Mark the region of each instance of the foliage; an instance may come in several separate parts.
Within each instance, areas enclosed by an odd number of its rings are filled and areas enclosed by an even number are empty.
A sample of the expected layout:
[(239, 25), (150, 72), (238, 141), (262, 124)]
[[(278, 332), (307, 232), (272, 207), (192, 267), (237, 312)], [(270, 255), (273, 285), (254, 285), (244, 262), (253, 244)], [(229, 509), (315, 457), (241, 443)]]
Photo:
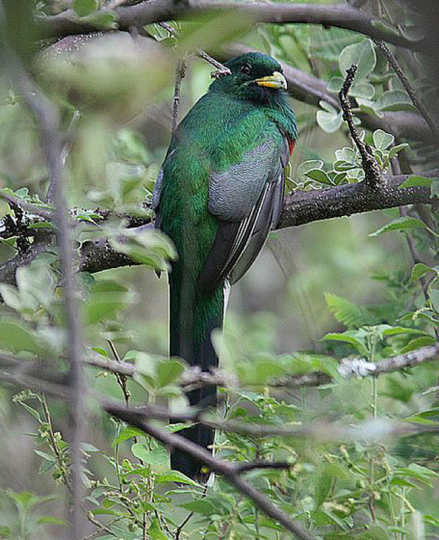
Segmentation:
[[(419, 432), (401, 439), (383, 437), (377, 420), (438, 427), (437, 366), (429, 364), (373, 379), (345, 380), (338, 371), (340, 359), (362, 357), (373, 363), (435, 343), (439, 316), (436, 215), (425, 208), (403, 216), (392, 210), (378, 220), (371, 217), (355, 227), (347, 223), (314, 230), (311, 241), (302, 235), (297, 255), (288, 253), (286, 285), (275, 307), (248, 317), (236, 308), (228, 315), (225, 332), (214, 339), (233, 384), (219, 390), (222, 398), (221, 419), (249, 426), (295, 427), (319, 425), (322, 433), (314, 437), (258, 437), (220, 431), (215, 444), (217, 457), (237, 463), (260, 460), (286, 462), (291, 466), (283, 469), (256, 469), (245, 474), (254, 486), (293, 519), (302, 522), (316, 538), (422, 539), (439, 531), (437, 434)], [(74, 63), (41, 75), (41, 85), (61, 106), (66, 132), (75, 109), (81, 109), (81, 119), (66, 169), (74, 237), (78, 251), (92, 241), (107, 238), (113, 248), (142, 264), (141, 271), (119, 269), (97, 274), (78, 273), (78, 295), (87, 355), (135, 364), (138, 371), (132, 380), (87, 366), (87, 383), (95, 392), (131, 403), (167, 403), (172, 410), (181, 412), (188, 404), (180, 383), (189, 369), (182, 360), (167, 358), (163, 285), (157, 285), (154, 273), (168, 270), (177, 253), (169, 239), (151, 228), (132, 228), (128, 217), (152, 219), (151, 192), (166, 148), (170, 122), (140, 121), (124, 125), (142, 109), (170, 102), (173, 88), (168, 51), (176, 44), (159, 24), (150, 26), (151, 34), (168, 49), (165, 56), (137, 57), (131, 48), (101, 43)], [(220, 477), (207, 488), (171, 469), (166, 449), (146, 434), (109, 417), (91, 402), (89, 429), (82, 448), (87, 509), (84, 515), (100, 539), (284, 539), (283, 530)], [(328, 89), (336, 98), (346, 70), (355, 60), (360, 68), (352, 90), (357, 112), (381, 118), (384, 112), (414, 110), (407, 94), (370, 39), (334, 27), (323, 31), (299, 25), (261, 25), (242, 40), (328, 82)], [(40, 393), (26, 390), (14, 396), (7, 385), (0, 397), (5, 416), (19, 418), (25, 425), (39, 463), (26, 489), (2, 489), (0, 501), (0, 537), (22, 540), (33, 538), (35, 528), (42, 539), (61, 536), (65, 521), (46, 510), (41, 515), (40, 504), (70, 495), (71, 471), (65, 409)], [(62, 275), (55, 247), (16, 271), (16, 285), (1, 283), (0, 355), (16, 355), (24, 367), (36, 358), (48, 369), (64, 369), (69, 344), (64, 325)], [(289, 189), (312, 190), (359, 182), (365, 177), (359, 154), (348, 138), (340, 111), (323, 100), (317, 112), (297, 103), (299, 132), (316, 135), (311, 143), (305, 134), (299, 141), (289, 176)], [(2, 193), (39, 211), (52, 212), (54, 207), (43, 201), (49, 178), (40, 160), (35, 158), (37, 141), (16, 96), (0, 100), (0, 121), (5, 127), (0, 137)], [(361, 133), (383, 172), (390, 172), (392, 159), (399, 157), (433, 166), (437, 156), (379, 129)], [(77, 0), (71, 4), (76, 15), (104, 28), (114, 27), (117, 15), (94, 0)], [(317, 388), (277, 389), (269, 385), (279, 377), (317, 372), (328, 374), (333, 382)], [(247, 310), (254, 309), (248, 297), (260, 295), (262, 305), (272, 306), (264, 289), (273, 269), (273, 260), (262, 281), (251, 288), (251, 275), (239, 291)], [(340, 426), (369, 426), (360, 437), (333, 442), (324, 427), (331, 421)], [(184, 35), (181, 47), (196, 41), (197, 31), (214, 32), (215, 22), (174, 24)], [(208, 66), (196, 65), (192, 71), (194, 92), (183, 95), (188, 103), (194, 102), (207, 78)], [(302, 331), (289, 328), (292, 318), (311, 320), (319, 312), (317, 329), (303, 341)], [(20, 238), (15, 235), (0, 244), (2, 262), (21, 250)], [(413, 173), (404, 187), (428, 186), (437, 195), (438, 180)], [(59, 9), (59, 2), (36, 2), (36, 9), (46, 16)], [(407, 239), (421, 257), (413, 261), (402, 255)], [(47, 235), (57, 227), (34, 221), (32, 227)], [(19, 219), (18, 213), (2, 202), (1, 213)], [(332, 253), (320, 262), (324, 243)], [(163, 423), (167, 430), (177, 431), (182, 425)], [(100, 59), (98, 77), (95, 72), (94, 54)], [(298, 308), (303, 288), (306, 308)], [(39, 496), (30, 491), (48, 491), (51, 495)], [(31, 419), (16, 411), (20, 405)]]

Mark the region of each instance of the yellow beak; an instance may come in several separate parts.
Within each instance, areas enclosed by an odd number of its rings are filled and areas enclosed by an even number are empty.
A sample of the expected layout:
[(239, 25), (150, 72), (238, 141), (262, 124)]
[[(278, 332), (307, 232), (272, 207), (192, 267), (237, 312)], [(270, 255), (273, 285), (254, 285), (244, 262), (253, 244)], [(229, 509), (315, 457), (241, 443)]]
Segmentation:
[(263, 77), (254, 81), (257, 85), (269, 88), (287, 90), (287, 82), (283, 74), (276, 71), (270, 76)]

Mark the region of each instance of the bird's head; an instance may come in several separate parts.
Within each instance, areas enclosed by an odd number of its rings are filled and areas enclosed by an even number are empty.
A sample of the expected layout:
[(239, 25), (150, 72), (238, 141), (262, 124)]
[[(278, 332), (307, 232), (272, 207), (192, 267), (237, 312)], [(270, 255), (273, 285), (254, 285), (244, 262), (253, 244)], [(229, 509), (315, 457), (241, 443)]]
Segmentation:
[(260, 52), (253, 52), (244, 54), (229, 61), (224, 65), (230, 69), (231, 73), (220, 78), (213, 82), (210, 88), (213, 91), (218, 91), (232, 94), (239, 98), (254, 101), (259, 101), (264, 103), (284, 93), (287, 88), (287, 83), (282, 71), (282, 66), (273, 58)]

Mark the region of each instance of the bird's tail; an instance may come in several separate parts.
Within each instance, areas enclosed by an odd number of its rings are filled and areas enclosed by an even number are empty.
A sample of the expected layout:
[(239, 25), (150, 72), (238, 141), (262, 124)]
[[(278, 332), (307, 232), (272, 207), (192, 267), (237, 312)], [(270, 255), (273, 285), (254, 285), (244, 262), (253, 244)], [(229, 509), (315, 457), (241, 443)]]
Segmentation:
[[(193, 289), (190, 294), (187, 287), (183, 287), (180, 280), (175, 280), (171, 273), (170, 284), (170, 355), (182, 357), (190, 366), (199, 366), (202, 371), (208, 371), (218, 366), (218, 359), (211, 340), (211, 334), (214, 329), (222, 328), (224, 305), (224, 293), (221, 287), (211, 294), (205, 296)], [(203, 481), (207, 480), (209, 472), (204, 465), (185, 452), (179, 450), (171, 452), (171, 467), (190, 477)], [(195, 424), (178, 432), (183, 437), (207, 449), (214, 443), (214, 429), (199, 424)], [(217, 394), (216, 387), (212, 385), (189, 391), (187, 395), (191, 406), (204, 409), (217, 406)]]

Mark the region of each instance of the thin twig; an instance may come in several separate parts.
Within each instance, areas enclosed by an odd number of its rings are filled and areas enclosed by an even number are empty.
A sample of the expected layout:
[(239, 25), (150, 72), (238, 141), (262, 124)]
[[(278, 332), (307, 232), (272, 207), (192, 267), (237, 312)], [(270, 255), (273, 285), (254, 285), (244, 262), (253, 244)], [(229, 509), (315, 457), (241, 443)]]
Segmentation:
[[(68, 132), (68, 140), (64, 144), (61, 151), (61, 158), (62, 166), (65, 167), (66, 163), (72, 147), (72, 141), (70, 135), (71, 133), (76, 127), (80, 117), (80, 112), (77, 110), (75, 110), (69, 125)], [(46, 196), (46, 200), (48, 203), (52, 203), (54, 198), (55, 189), (55, 185), (52, 180), (52, 179), (49, 184)]]
[[(127, 375), (119, 372), (114, 372), (117, 380), (122, 391), (126, 405), (128, 408), (131, 394), (127, 387)], [(122, 361), (112, 340), (107, 340), (108, 343), (117, 364), (121, 364)]]
[(383, 182), (382, 174), (378, 164), (369, 145), (362, 140), (358, 134), (355, 125), (349, 97), (349, 92), (355, 77), (359, 65), (354, 63), (346, 72), (346, 77), (342, 88), (339, 93), (339, 97), (343, 112), (343, 117), (347, 122), (351, 136), (360, 153), (362, 160), (362, 164), (365, 175), (365, 184), (371, 187), (381, 186)]
[(235, 466), (238, 473), (242, 473), (247, 472), (258, 469), (289, 469), (295, 465), (293, 463), (283, 462), (258, 461), (257, 461), (254, 462), (238, 463)]
[(175, 72), (174, 94), (173, 98), (172, 107), (172, 133), (174, 134), (177, 128), (178, 124), (178, 112), (180, 104), (181, 94), (181, 84), (182, 80), (185, 76), (186, 68), (186, 64), (184, 58), (179, 58), (176, 65)]
[(199, 57), (203, 59), (215, 67), (216, 71), (211, 73), (212, 78), (219, 78), (231, 74), (230, 69), (225, 66), (221, 63), (216, 60), (211, 56), (207, 53), (201, 49), (197, 48), (194, 53)]
[[(194, 54), (203, 59), (209, 63), (216, 68), (216, 71), (211, 74), (212, 77), (217, 78), (227, 75), (230, 75), (231, 73), (230, 69), (217, 60), (215, 59), (206, 52), (199, 48), (195, 48)], [(175, 28), (169, 24), (165, 22), (160, 22), (159, 25), (167, 31), (171, 35), (176, 39), (178, 39), (180, 35), (179, 31)]]
[(179, 540), (180, 536), (181, 533), (183, 529), (194, 515), (194, 511), (191, 511), (181, 524), (179, 525), (175, 531), (175, 535), (174, 540)]
[(439, 131), (435, 123), (429, 114), (428, 111), (419, 98), (413, 86), (405, 74), (392, 51), (387, 46), (384, 42), (374, 39), (374, 41), (382, 53), (387, 59), (407, 92), (413, 104), (423, 117), (427, 123), (435, 137), (437, 144), (439, 144)]

